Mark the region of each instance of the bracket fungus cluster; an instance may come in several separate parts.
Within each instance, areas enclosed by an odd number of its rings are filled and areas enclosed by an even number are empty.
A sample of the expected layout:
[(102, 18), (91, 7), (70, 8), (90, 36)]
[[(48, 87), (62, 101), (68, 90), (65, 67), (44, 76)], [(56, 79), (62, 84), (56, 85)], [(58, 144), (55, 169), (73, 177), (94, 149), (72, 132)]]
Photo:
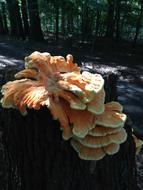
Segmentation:
[(87, 72), (80, 72), (80, 67), (73, 63), (73, 58), (70, 54), (66, 56), (66, 60), (63, 56), (52, 56), (48, 53), (35, 52), (25, 58), (25, 69), (15, 74), (16, 81), (7, 82), (2, 88), (3, 99), (2, 97), (1, 101), (3, 108), (15, 108), (20, 110), (23, 115), (27, 115), (27, 108), (32, 108), (38, 110), (42, 106), (46, 106), (50, 111), (54, 119), (58, 119), (60, 123), (62, 131), (62, 135), (65, 140), (71, 139), (71, 144), (81, 159), (90, 160), (100, 160), (106, 155), (112, 155), (118, 152), (121, 143), (126, 142), (127, 134), (123, 127), (126, 120), (126, 115), (122, 113), (122, 106), (117, 102), (110, 102), (105, 104), (104, 80), (100, 74), (94, 74)]

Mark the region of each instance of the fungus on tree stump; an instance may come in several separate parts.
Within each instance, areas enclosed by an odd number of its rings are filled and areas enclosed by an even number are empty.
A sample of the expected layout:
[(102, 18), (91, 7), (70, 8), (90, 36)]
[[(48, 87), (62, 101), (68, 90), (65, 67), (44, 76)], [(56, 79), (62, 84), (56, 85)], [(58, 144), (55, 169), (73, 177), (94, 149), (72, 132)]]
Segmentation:
[[(96, 128), (96, 124), (100, 125), (101, 128), (116, 128), (120, 126), (123, 127), (126, 120), (126, 115), (122, 113), (122, 106), (116, 102), (112, 102), (104, 105), (105, 96), (104, 87), (104, 80), (100, 74), (94, 74), (87, 72), (80, 73), (80, 69), (77, 65), (73, 63), (73, 59), (71, 55), (67, 55), (67, 61), (61, 56), (52, 56), (48, 53), (33, 52), (30, 56), (25, 58), (26, 63), (25, 65), (25, 69), (14, 75), (18, 80), (6, 83), (2, 88), (3, 97), (1, 101), (4, 108), (18, 108), (23, 115), (27, 114), (26, 108), (32, 108), (39, 110), (43, 106), (47, 106), (53, 116), (54, 119), (58, 119), (61, 125), (61, 129), (63, 130), (63, 138), (67, 140), (71, 138), (78, 140), (74, 145), (75, 140), (72, 141), (73, 148), (84, 155), (82, 158), (94, 160), (98, 160), (107, 154), (116, 154), (120, 144), (126, 141), (127, 135), (125, 130), (121, 128), (122, 129), (113, 134), (104, 135), (97, 137), (92, 136), (92, 133), (88, 134), (92, 129)], [(95, 156), (88, 157), (88, 153), (85, 152), (89, 150), (92, 156), (92, 149)], [(103, 152), (103, 155), (98, 157), (98, 152)], [(108, 151), (108, 145), (113, 151)]]
[[(48, 53), (43, 53), (35, 52), (25, 58), (25, 69), (15, 74), (17, 80), (3, 84), (2, 91), (3, 97), (1, 101), (4, 108), (10, 108), (19, 109), (23, 115), (27, 115), (27, 108), (38, 110), (42, 107), (47, 107), (50, 111), (54, 119), (59, 121), (62, 132), (63, 139), (71, 141), (71, 145), (78, 154), (81, 159), (88, 160), (94, 160), (94, 161), (103, 159), (105, 155), (112, 155), (118, 152), (121, 144), (127, 140), (127, 131), (123, 128), (126, 120), (126, 115), (122, 113), (122, 106), (117, 102), (110, 102), (105, 104), (104, 80), (100, 74), (94, 74), (87, 72), (80, 73), (80, 69), (77, 65), (73, 63), (73, 59), (72, 55), (67, 55), (66, 61), (62, 56), (52, 56)], [(67, 149), (66, 152), (68, 154)]]

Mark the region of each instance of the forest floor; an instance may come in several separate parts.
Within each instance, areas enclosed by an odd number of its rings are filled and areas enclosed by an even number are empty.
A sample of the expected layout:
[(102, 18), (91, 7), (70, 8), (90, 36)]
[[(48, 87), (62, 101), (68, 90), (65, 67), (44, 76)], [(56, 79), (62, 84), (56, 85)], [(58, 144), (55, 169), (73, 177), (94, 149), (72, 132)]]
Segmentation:
[[(0, 38), (0, 83), (2, 84), (3, 75), (3, 71), (9, 67), (10, 69), (18, 70), (24, 67), (24, 57), (28, 55), (34, 51), (47, 52), (51, 53), (53, 55), (60, 55), (64, 56), (69, 53), (73, 55), (75, 60), (82, 68), (82, 70), (88, 70), (93, 72), (106, 73), (115, 73), (118, 77), (118, 82), (117, 86), (119, 103), (120, 101), (124, 106), (124, 111), (129, 114), (133, 122), (134, 130), (143, 138), (143, 85), (143, 54), (137, 53), (133, 50), (129, 50), (125, 47), (121, 47), (117, 49), (113, 46), (109, 50), (105, 43), (95, 49), (95, 53), (91, 53), (90, 49), (91, 49), (90, 45), (85, 43), (84, 45), (78, 44), (78, 47), (76, 46), (70, 41), (66, 44), (58, 43), (43, 43), (25, 42), (10, 40), (5, 40)], [(138, 170), (143, 171), (143, 153), (137, 157), (138, 163), (137, 161)], [(143, 172), (138, 172), (139, 185), (141, 189), (143, 189), (143, 185), (141, 182), (143, 183)]]

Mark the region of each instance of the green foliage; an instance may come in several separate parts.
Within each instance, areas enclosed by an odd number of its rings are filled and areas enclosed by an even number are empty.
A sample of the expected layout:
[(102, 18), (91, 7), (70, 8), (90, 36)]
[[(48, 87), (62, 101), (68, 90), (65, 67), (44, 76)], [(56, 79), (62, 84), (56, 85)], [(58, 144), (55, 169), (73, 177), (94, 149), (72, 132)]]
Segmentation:
[[(39, 14), (41, 22), (42, 30), (45, 36), (47, 36), (51, 34), (55, 35), (57, 29), (59, 34), (65, 38), (66, 38), (70, 35), (77, 37), (79, 39), (88, 40), (93, 39), (93, 36), (99, 37), (98, 36), (102, 37), (106, 36), (107, 28), (110, 21), (113, 27), (113, 37), (117, 36), (117, 32), (120, 33), (120, 37), (128, 39), (129, 38), (133, 38), (135, 34), (136, 29), (139, 15), (141, 10), (141, 0), (112, 0), (110, 5), (109, 0), (50, 0), (38, 0), (39, 10)], [(113, 17), (109, 19), (111, 6), (112, 4)], [(22, 0), (16, 0), (19, 4), (21, 10), (21, 4)], [(7, 2), (4, 0), (0, 0), (0, 3)], [(140, 37), (142, 34), (142, 27), (140, 31)], [(142, 24), (142, 18), (141, 21)], [(28, 13), (28, 8), (27, 11)], [(118, 30), (117, 28), (118, 25)]]
[(107, 11), (107, 1), (105, 0), (99, 0), (101, 1), (97, 0), (89, 0), (89, 5), (91, 8), (92, 9), (100, 11)]

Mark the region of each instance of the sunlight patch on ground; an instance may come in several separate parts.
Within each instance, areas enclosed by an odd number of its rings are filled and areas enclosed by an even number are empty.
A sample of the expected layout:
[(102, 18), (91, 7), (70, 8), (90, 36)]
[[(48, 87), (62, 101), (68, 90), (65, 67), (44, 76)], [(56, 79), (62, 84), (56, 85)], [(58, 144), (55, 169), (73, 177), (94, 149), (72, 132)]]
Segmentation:
[(140, 76), (140, 80), (143, 81), (143, 76)]
[(124, 106), (124, 111), (129, 114), (133, 122), (137, 129), (142, 128), (143, 120), (142, 121), (143, 111), (143, 102), (142, 100), (143, 90), (142, 86), (140, 86), (136, 84), (129, 83), (125, 81), (119, 81), (117, 87), (119, 96), (118, 97), (119, 102)]
[(0, 63), (0, 69), (2, 69), (6, 67), (7, 66), (3, 63)]
[(15, 58), (10, 58), (6, 56), (0, 55), (0, 69), (2, 69), (7, 66), (16, 66), (21, 67), (22, 60), (21, 62), (21, 60), (13, 59)]
[(9, 44), (5, 43), (1, 42), (3, 43), (0, 43), (1, 46), (5, 48), (9, 48)]
[(93, 62), (82, 62), (82, 68), (85, 69), (83, 68), (88, 69), (92, 69), (96, 71), (94, 72), (98, 72), (104, 74), (108, 73), (112, 73), (116, 74), (117, 72), (117, 68), (115, 67), (105, 65), (101, 64), (93, 64)]
[(123, 70), (121, 71), (126, 70), (129, 68), (126, 66), (116, 66), (117, 70)]
[(130, 82), (134, 80), (134, 77), (132, 76), (124, 76), (120, 75), (119, 77), (120, 81), (126, 82)]
[(116, 66), (113, 66), (111, 66), (107, 65), (98, 63), (98, 64), (91, 62), (82, 62), (82, 68), (85, 69), (83, 68), (88, 69), (92, 69), (99, 73), (104, 74), (108, 73), (109, 75), (109, 73), (120, 74), (121, 71), (125, 71), (129, 69), (128, 68), (127, 66), (117, 66), (116, 65), (116, 63), (112, 63), (112, 64)]

